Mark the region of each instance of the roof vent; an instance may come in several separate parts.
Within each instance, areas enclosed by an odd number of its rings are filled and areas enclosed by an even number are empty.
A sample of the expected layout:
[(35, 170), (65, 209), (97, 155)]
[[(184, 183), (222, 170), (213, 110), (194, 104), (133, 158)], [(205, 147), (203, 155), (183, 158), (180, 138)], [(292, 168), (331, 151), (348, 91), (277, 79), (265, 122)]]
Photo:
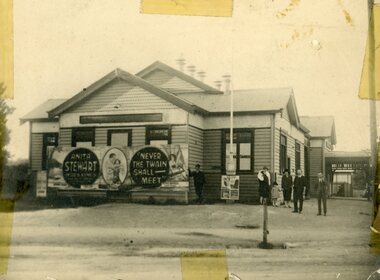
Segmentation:
[(194, 74), (196, 70), (196, 67), (193, 65), (189, 65), (187, 68), (190, 74), (190, 76), (194, 77)]
[(184, 72), (184, 67), (186, 63), (186, 60), (183, 58), (179, 58), (178, 60), (177, 58), (177, 63), (180, 71), (183, 72)]
[(201, 71), (197, 72), (197, 73), (199, 77), (199, 80), (203, 82), (204, 82), (204, 77), (205, 79), (206, 73), (204, 71)]
[(222, 82), (223, 81), (218, 80), (216, 81), (214, 81), (215, 87), (219, 90), (221, 90)]

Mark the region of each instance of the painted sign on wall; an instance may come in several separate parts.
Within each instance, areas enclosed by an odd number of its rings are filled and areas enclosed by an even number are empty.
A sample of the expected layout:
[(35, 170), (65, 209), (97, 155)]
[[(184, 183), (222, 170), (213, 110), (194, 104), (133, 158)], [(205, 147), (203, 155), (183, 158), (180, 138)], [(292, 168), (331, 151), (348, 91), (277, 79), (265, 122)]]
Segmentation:
[(100, 169), (98, 157), (90, 150), (86, 148), (78, 148), (68, 153), (63, 162), (63, 176), (65, 181), (70, 185), (75, 187), (79, 187), (82, 185), (90, 185), (94, 183), (97, 179), (99, 177)]
[(118, 147), (109, 147), (109, 146), (85, 148), (61, 147), (49, 148), (49, 152), (47, 164), (48, 170), (48, 187), (54, 188), (65, 189), (75, 188), (80, 189), (104, 189), (117, 190), (124, 187), (132, 188), (137, 187), (155, 187), (173, 189), (188, 190), (189, 185), (188, 172), (188, 145), (177, 144), (176, 145), (146, 146)]
[(118, 187), (123, 184), (127, 176), (128, 169), (127, 166), (127, 160), (126, 156), (123, 151), (117, 148), (110, 148), (105, 154), (103, 158), (102, 165), (102, 172), (103, 178), (107, 185), (111, 187)]
[(163, 151), (156, 147), (146, 147), (136, 152), (133, 156), (131, 160), (130, 165), (131, 174), (132, 178), (137, 184), (145, 186), (158, 186), (165, 182), (168, 178), (169, 172), (169, 161), (167, 156)]

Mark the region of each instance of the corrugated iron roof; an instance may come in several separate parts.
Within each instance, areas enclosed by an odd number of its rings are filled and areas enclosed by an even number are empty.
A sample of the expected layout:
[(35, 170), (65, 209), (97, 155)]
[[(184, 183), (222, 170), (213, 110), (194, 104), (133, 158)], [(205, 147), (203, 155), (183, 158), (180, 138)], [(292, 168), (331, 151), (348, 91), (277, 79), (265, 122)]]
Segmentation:
[[(292, 88), (268, 88), (266, 89), (258, 89), (234, 90), (234, 112), (271, 111), (280, 110), (286, 108), (292, 93)], [(230, 112), (230, 94), (215, 94), (193, 93), (182, 93), (177, 95), (199, 106), (212, 113), (221, 112)]]
[(333, 116), (300, 116), (301, 123), (305, 126), (310, 130), (310, 136), (313, 137), (320, 137), (324, 138), (331, 137), (332, 144), (336, 144), (336, 136), (334, 118)]
[(370, 151), (331, 151), (325, 153), (326, 158), (370, 158)]
[(55, 108), (60, 105), (68, 99), (49, 99), (43, 103), (21, 118), (20, 119), (21, 124), (27, 121), (36, 120), (42, 120), (49, 119), (48, 115), (48, 111), (53, 110), (51, 109)]

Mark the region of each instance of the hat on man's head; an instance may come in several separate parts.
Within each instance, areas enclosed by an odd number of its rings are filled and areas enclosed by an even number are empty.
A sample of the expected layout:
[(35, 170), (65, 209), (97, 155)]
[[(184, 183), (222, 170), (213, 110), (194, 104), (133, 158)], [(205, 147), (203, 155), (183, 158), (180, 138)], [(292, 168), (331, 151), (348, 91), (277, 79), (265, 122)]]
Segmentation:
[(273, 185), (278, 185), (278, 183), (276, 182), (274, 182)]
[(197, 164), (194, 166), (200, 168), (200, 164)]
[(269, 169), (265, 166), (263, 166), (263, 170), (267, 169), (265, 170), (267, 170)]

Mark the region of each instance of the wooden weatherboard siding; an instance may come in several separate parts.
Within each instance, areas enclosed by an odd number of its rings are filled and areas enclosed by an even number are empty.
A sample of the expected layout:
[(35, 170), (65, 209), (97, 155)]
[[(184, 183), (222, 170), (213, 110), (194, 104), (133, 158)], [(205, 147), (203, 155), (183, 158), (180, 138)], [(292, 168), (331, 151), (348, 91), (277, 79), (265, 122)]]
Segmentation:
[(38, 171), (42, 169), (42, 158), (43, 138), (43, 134), (41, 133), (32, 133), (31, 136), (31, 152), (30, 150), (31, 156), (30, 163), (32, 171)]
[[(266, 128), (262, 129), (254, 129), (253, 151), (254, 171), (250, 174), (240, 174), (240, 201), (243, 202), (258, 202), (258, 185), (257, 172), (264, 166), (270, 166), (271, 160), (270, 148), (271, 142), (271, 133), (270, 128)], [(216, 200), (220, 200), (220, 191), (222, 163), (222, 130), (204, 130), (204, 145), (203, 143), (204, 150), (203, 164), (206, 177), (206, 181), (205, 195), (206, 199)]]
[[(201, 164), (201, 169), (204, 170), (203, 162), (204, 142), (204, 134), (203, 130), (200, 129), (192, 126), (188, 126), (188, 135), (189, 157), (189, 163), (188, 161), (189, 166), (193, 171), (196, 164)], [(193, 179), (191, 178), (190, 177), (189, 201), (194, 200), (196, 197)]]
[(71, 146), (72, 142), (72, 129), (70, 128), (62, 128), (60, 129), (59, 138), (59, 145), (62, 146)]
[(99, 89), (84, 100), (71, 108), (68, 112), (73, 113), (96, 112), (125, 112), (129, 110), (151, 110), (152, 108), (159, 109), (173, 109), (177, 108), (175, 105), (146, 90), (128, 83), (125, 81), (116, 79)]
[(310, 191), (313, 196), (313, 186), (314, 184), (317, 180), (317, 175), (319, 171), (320, 173), (323, 167), (322, 165), (323, 163), (323, 148), (319, 147), (314, 147), (309, 149), (309, 153), (310, 159), (309, 158), (310, 166)]
[(271, 132), (270, 128), (267, 128), (263, 129), (255, 129), (254, 132), (254, 170), (256, 174), (263, 166), (268, 166), (266, 167), (270, 168), (271, 162)]
[(204, 142), (203, 164), (203, 168), (202, 168), (205, 173), (206, 178), (206, 182), (205, 186), (204, 193), (206, 199), (219, 200), (220, 198), (221, 171), (222, 149), (222, 130), (205, 130), (203, 136), (204, 134)]
[(183, 144), (187, 143), (187, 129), (185, 125), (183, 126), (172, 126), (171, 129), (171, 137), (172, 135), (171, 143), (174, 144)]

